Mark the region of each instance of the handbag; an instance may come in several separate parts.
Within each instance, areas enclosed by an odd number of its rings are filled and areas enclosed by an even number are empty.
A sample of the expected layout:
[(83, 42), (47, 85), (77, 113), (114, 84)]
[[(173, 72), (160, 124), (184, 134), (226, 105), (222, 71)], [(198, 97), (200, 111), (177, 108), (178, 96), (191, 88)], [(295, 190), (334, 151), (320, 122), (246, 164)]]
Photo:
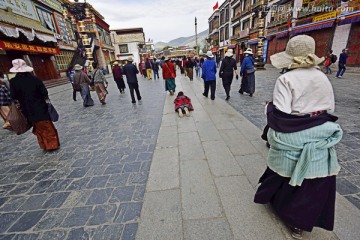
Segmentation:
[(175, 78), (175, 74), (171, 71), (168, 65), (169, 64), (165, 64), (170, 72), (171, 74), (171, 78)]
[(7, 118), (7, 122), (8, 120), (10, 124), (13, 131), (18, 135), (22, 134), (26, 132), (31, 128), (31, 124), (29, 123), (27, 119), (21, 111), (22, 110), (18, 109), (15, 103), (12, 103), (10, 106), (10, 110), (8, 115)]
[(249, 67), (251, 68), (247, 68), (246, 71), (247, 74), (251, 74), (255, 72), (256, 71), (255, 67)]
[(50, 98), (47, 103), (48, 107), (48, 111), (50, 118), (52, 122), (57, 122), (59, 118), (59, 114), (58, 113), (52, 104), (50, 100)]

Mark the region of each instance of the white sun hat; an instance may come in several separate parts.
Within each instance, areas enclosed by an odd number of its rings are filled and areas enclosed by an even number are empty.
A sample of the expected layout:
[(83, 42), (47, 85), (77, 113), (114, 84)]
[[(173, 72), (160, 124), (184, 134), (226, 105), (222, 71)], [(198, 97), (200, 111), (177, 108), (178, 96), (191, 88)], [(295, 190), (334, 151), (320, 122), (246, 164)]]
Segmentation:
[(227, 57), (232, 57), (233, 55), (233, 49), (228, 49), (225, 55)]
[(22, 59), (16, 59), (12, 61), (12, 64), (13, 66), (9, 71), (13, 73), (24, 72), (32, 72), (33, 70), (33, 68), (27, 65), (25, 61)]
[(305, 35), (299, 35), (290, 39), (286, 47), (286, 51), (275, 54), (270, 57), (272, 65), (277, 68), (280, 69), (286, 68), (290, 69), (301, 68), (307, 68), (316, 66), (323, 62), (325, 59), (324, 57), (320, 58), (315, 55), (315, 41), (312, 37)]

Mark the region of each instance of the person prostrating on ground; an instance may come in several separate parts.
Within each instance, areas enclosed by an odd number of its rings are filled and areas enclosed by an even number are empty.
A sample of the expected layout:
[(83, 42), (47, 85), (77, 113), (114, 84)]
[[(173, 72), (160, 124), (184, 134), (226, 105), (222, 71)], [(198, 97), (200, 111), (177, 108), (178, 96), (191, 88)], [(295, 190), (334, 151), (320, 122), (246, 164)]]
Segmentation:
[(191, 101), (191, 99), (185, 95), (184, 94), (181, 90), (174, 101), (175, 107), (175, 112), (178, 112), (179, 116), (179, 117), (183, 117), (184, 113), (188, 118), (190, 115), (190, 111), (193, 111), (193, 107)]
[(202, 77), (204, 80), (204, 91), (203, 95), (206, 97), (208, 97), (209, 87), (211, 91), (211, 100), (214, 100), (215, 98), (216, 84), (216, 72), (217, 72), (216, 68), (216, 64), (213, 58), (214, 58), (214, 56), (211, 51), (208, 51), (207, 54), (207, 58), (204, 63), (202, 70)]
[(126, 76), (127, 81), (130, 91), (132, 102), (132, 104), (136, 104), (135, 96), (134, 95), (134, 90), (136, 93), (138, 102), (141, 104), (141, 99), (142, 99), (140, 94), (138, 82), (137, 75), (139, 72), (135, 65), (134, 66), (132, 57), (129, 57), (127, 60), (127, 64), (123, 67), (123, 71)]
[(168, 91), (169, 91), (170, 95), (174, 95), (176, 87), (175, 81), (176, 73), (175, 65), (171, 62), (169, 57), (167, 57), (164, 64), (163, 65), (162, 71), (164, 82), (165, 80), (165, 90)]
[(233, 57), (233, 51), (234, 50), (230, 49), (226, 52), (224, 60), (222, 62), (219, 72), (219, 77), (221, 77), (223, 82), (223, 86), (226, 94), (226, 100), (228, 101), (230, 98), (230, 91), (233, 78), (233, 73), (235, 70), (236, 79), (238, 79), (238, 73), (236, 64), (236, 60)]

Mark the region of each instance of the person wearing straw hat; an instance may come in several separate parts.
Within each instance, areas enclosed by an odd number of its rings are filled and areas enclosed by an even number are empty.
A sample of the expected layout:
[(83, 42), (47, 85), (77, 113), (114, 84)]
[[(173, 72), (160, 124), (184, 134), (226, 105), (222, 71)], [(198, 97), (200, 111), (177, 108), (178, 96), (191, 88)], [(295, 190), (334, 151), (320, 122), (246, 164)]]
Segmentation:
[(123, 74), (127, 76), (126, 77), (129, 88), (132, 101), (132, 104), (136, 104), (135, 96), (134, 95), (134, 90), (136, 94), (139, 104), (143, 103), (141, 101), (142, 98), (140, 94), (138, 82), (137, 75), (139, 72), (137, 68), (133, 63), (133, 59), (132, 57), (128, 57), (127, 59), (127, 63), (123, 68)]
[(116, 60), (113, 64), (113, 69), (112, 69), (114, 81), (115, 81), (120, 92), (120, 94), (126, 93), (125, 92), (125, 88), (126, 88), (123, 77), (123, 71), (121, 67), (120, 67), (118, 62)]
[(83, 100), (83, 105), (84, 107), (93, 106), (94, 104), (94, 102), (90, 94), (90, 87), (91, 82), (87, 74), (82, 71), (83, 67), (81, 65), (77, 64), (74, 67), (75, 72), (73, 76), (73, 86), (74, 90), (79, 91)]
[(255, 61), (253, 57), (253, 53), (251, 48), (248, 48), (244, 53), (245, 57), (243, 60), (240, 73), (240, 76), (242, 76), (242, 79), (240, 88), (239, 93), (242, 94), (245, 92), (250, 94), (250, 97), (252, 97), (254, 92), (255, 92), (255, 69), (254, 65)]
[(223, 82), (223, 86), (226, 94), (226, 99), (224, 100), (228, 101), (230, 98), (230, 94), (231, 86), (234, 74), (233, 74), (235, 70), (235, 74), (237, 80), (238, 78), (238, 73), (236, 63), (236, 61), (233, 57), (233, 50), (229, 48), (225, 55), (225, 57), (221, 64), (221, 66), (219, 72), (219, 77), (221, 77)]
[(10, 70), (11, 73), (16, 73), (15, 77), (10, 80), (10, 89), (11, 97), (14, 101), (19, 103), (23, 114), (31, 124), (33, 127), (32, 133), (37, 136), (39, 147), (44, 150), (49, 151), (58, 149), (60, 145), (59, 140), (58, 133), (50, 117), (48, 110), (48, 105), (45, 101), (49, 99), (48, 92), (43, 83), (40, 79), (32, 75), (33, 68), (27, 65), (23, 59), (16, 59), (11, 62), (13, 66)]
[(202, 77), (204, 80), (204, 91), (203, 96), (208, 97), (209, 88), (210, 88), (211, 94), (211, 100), (214, 100), (215, 98), (216, 84), (216, 71), (217, 73), (216, 67), (217, 69), (216, 64), (214, 60), (214, 56), (212, 52), (208, 50), (207, 54), (207, 58), (204, 63), (202, 70)]
[(276, 81), (273, 93), (273, 100), (267, 106), (267, 117), (268, 131), (266, 135), (270, 146), (267, 161), (267, 169), (260, 179), (260, 184), (255, 195), (254, 202), (262, 204), (270, 203), (278, 215), (289, 227), (292, 236), (297, 239), (301, 239), (303, 231), (312, 231), (313, 227), (318, 227), (332, 231), (334, 226), (336, 186), (336, 176), (340, 170), (334, 146), (341, 140), (342, 131), (339, 125), (335, 123), (337, 117), (330, 114), (334, 112), (334, 95), (332, 86), (328, 79), (318, 66), (325, 59), (315, 56), (315, 40), (311, 37), (304, 34), (290, 38), (285, 51), (271, 56), (271, 62), (277, 69), (288, 68), (287, 72), (279, 77)]

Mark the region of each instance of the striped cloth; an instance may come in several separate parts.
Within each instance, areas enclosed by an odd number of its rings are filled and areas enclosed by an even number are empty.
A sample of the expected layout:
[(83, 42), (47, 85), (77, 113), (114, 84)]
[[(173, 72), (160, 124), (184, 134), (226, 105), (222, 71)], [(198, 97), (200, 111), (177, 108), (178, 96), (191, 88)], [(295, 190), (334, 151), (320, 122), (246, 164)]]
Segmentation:
[(324, 124), (301, 131), (292, 133), (284, 133), (278, 132), (270, 128), (267, 135), (269, 143), (271, 147), (269, 151), (267, 163), (270, 169), (282, 176), (291, 178), (289, 184), (293, 186), (301, 186), (304, 179), (311, 179), (330, 176), (339, 174), (340, 166), (338, 162), (336, 152), (334, 146), (341, 140), (343, 132), (338, 124), (331, 122), (326, 122)]
[(0, 106), (10, 106), (12, 102), (11, 96), (10, 95), (10, 91), (4, 86), (6, 85), (0, 85)]

